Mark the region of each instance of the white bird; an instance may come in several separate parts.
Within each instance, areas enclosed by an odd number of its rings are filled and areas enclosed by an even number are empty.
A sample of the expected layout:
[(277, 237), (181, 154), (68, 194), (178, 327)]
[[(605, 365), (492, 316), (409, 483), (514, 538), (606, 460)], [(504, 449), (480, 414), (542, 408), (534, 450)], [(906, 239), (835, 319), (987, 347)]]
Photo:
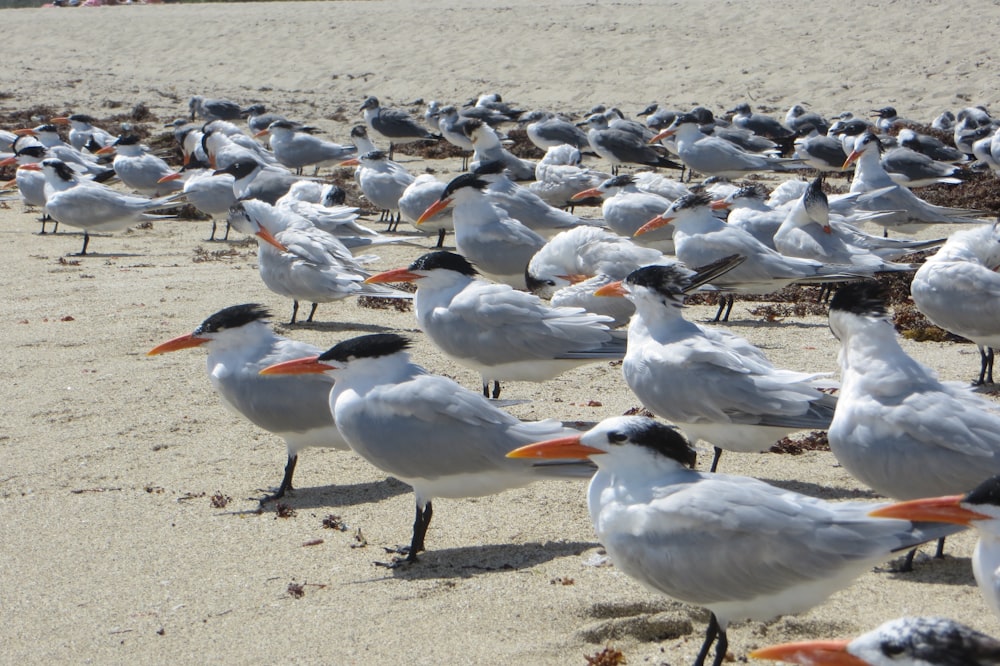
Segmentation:
[(597, 113), (591, 115), (582, 124), (588, 127), (587, 138), (592, 150), (612, 165), (612, 175), (617, 175), (620, 165), (627, 164), (682, 169), (681, 165), (666, 158), (644, 140), (641, 136), (623, 129), (611, 127), (604, 115)]
[(115, 136), (109, 132), (94, 125), (96, 119), (86, 114), (74, 114), (64, 117), (53, 117), (50, 122), (59, 125), (69, 125), (70, 129), (68, 137), (70, 145), (80, 152), (86, 148), (92, 152), (98, 152), (93, 147), (99, 149), (108, 146), (116, 140)]
[(473, 145), (474, 151), (469, 167), (475, 170), (479, 165), (491, 162), (501, 162), (515, 180), (534, 180), (536, 165), (534, 161), (519, 158), (504, 148), (496, 131), (484, 122), (472, 118), (463, 128)]
[(526, 282), (529, 290), (543, 298), (548, 298), (554, 306), (582, 307), (589, 312), (609, 316), (614, 320), (609, 326), (616, 327), (626, 324), (636, 309), (628, 299), (598, 297), (593, 294), (600, 287), (613, 281), (624, 279), (632, 271), (644, 265), (672, 262), (658, 250), (638, 245), (605, 229), (581, 226), (557, 234), (531, 258), (526, 273)]
[(510, 216), (503, 210), (493, 204), (485, 193), (488, 183), (474, 173), (466, 173), (459, 176), (450, 181), (436, 202), (429, 207), (418, 220), (416, 224), (423, 224), (454, 201), (453, 217), (456, 249), (489, 278), (520, 288), (525, 288), (525, 271), (532, 256), (545, 245), (545, 239)]
[(395, 231), (400, 220), (399, 201), (408, 186), (415, 180), (415, 176), (404, 167), (390, 158), (384, 151), (375, 150), (341, 162), (339, 166), (357, 166), (356, 179), (363, 194), (382, 214), (382, 220), (389, 220), (388, 231)]
[(268, 136), (270, 148), (280, 164), (301, 174), (303, 167), (311, 166), (315, 168), (314, 175), (322, 167), (335, 166), (355, 155), (357, 151), (354, 146), (346, 146), (314, 136), (295, 123), (285, 120), (273, 121), (266, 129), (256, 133), (256, 138)]
[(675, 148), (677, 156), (688, 168), (707, 177), (712, 176), (735, 178), (745, 176), (748, 172), (769, 171), (786, 171), (802, 165), (800, 161), (778, 158), (770, 155), (748, 152), (735, 144), (722, 138), (704, 134), (696, 117), (688, 112), (677, 116), (671, 126), (656, 135), (650, 142), (658, 142), (675, 135)]
[(356, 222), (360, 210), (356, 207), (339, 204), (327, 205), (324, 202), (331, 189), (338, 187), (311, 180), (302, 180), (293, 184), (287, 193), (274, 204), (278, 210), (286, 210), (306, 219), (318, 228), (340, 238), (351, 237), (379, 237), (378, 233)]
[(233, 189), (235, 197), (240, 200), (247, 199), (257, 199), (273, 205), (290, 190), (292, 186), (302, 178), (294, 175), (282, 168), (273, 167), (249, 158), (245, 158), (234, 162), (223, 168), (215, 170), (212, 175), (219, 176), (226, 173), (233, 177)]
[(307, 321), (311, 322), (319, 303), (331, 302), (355, 295), (412, 298), (412, 295), (362, 283), (371, 274), (364, 270), (345, 245), (334, 236), (315, 227), (306, 220), (275, 208), (265, 202), (257, 200), (244, 200), (231, 207), (229, 219), (233, 226), (241, 232), (257, 236), (259, 249), (258, 264), (260, 275), (266, 286), (276, 293), (293, 299), (293, 309), (290, 324), (295, 324), (300, 300), (311, 302), (312, 306)]
[(542, 159), (535, 166), (535, 181), (526, 186), (550, 205), (562, 208), (573, 206), (572, 196), (579, 192), (596, 187), (611, 176), (607, 173), (588, 168), (582, 166), (582, 156), (580, 150), (567, 144), (563, 144), (548, 149)]
[[(14, 182), (25, 205), (39, 207), (43, 209), (42, 215), (40, 219), (42, 226), (40, 234), (45, 235), (45, 224), (50, 220), (50, 216), (44, 211), (46, 200), (45, 188), (46, 178), (40, 170), (23, 169), (19, 168), (15, 172)], [(47, 157), (48, 150), (41, 144), (28, 137), (33, 144), (18, 146), (23, 143), (26, 137), (16, 137), (13, 143), (15, 150), (11, 156), (0, 161), (0, 168), (13, 165), (38, 164)], [(58, 222), (54, 222), (53, 233), (58, 230)]]
[(274, 364), (319, 353), (319, 349), (309, 344), (289, 339), (275, 334), (268, 323), (271, 314), (262, 306), (251, 303), (224, 308), (207, 318), (191, 333), (174, 338), (155, 347), (147, 353), (151, 356), (203, 345), (208, 352), (207, 369), (210, 381), (226, 407), (243, 416), (257, 426), (284, 439), (287, 450), (287, 460), (282, 481), (276, 492), (260, 501), (277, 499), (293, 488), (292, 481), (299, 453), (304, 448), (316, 446), (347, 450), (349, 446), (337, 429), (328, 406), (330, 382), (317, 378), (272, 378), (259, 376), (260, 371)]
[(368, 283), (414, 282), (417, 288), (414, 300), (415, 315), (420, 328), (447, 357), (481, 374), (484, 395), (489, 395), (489, 382), (494, 382), (492, 397), (499, 398), (501, 381), (546, 381), (580, 365), (601, 361), (620, 360), (625, 352), (625, 338), (608, 330), (611, 318), (587, 312), (581, 308), (551, 307), (533, 294), (515, 290), (508, 285), (489, 282), (479, 277), (478, 271), (462, 255), (437, 250), (421, 256), (407, 268), (380, 273), (367, 279)]
[(615, 567), (652, 591), (705, 608), (712, 614), (695, 666), (703, 665), (713, 642), (718, 639), (713, 666), (723, 665), (728, 647), (727, 627), (731, 622), (748, 619), (769, 620), (776, 616), (803, 612), (819, 603), (898, 550), (920, 543), (953, 527), (928, 525), (926, 530), (907, 521), (893, 521), (866, 516), (877, 505), (854, 502), (831, 502), (782, 489), (749, 477), (695, 472), (695, 453), (679, 430), (645, 417), (616, 417), (607, 419), (585, 433), (537, 443), (508, 454), (516, 459), (537, 460), (577, 458), (593, 460), (598, 469), (588, 489), (588, 507), (595, 532)]
[(480, 162), (473, 172), (489, 184), (485, 192), (491, 202), (503, 209), (512, 217), (539, 234), (548, 237), (567, 229), (582, 225), (599, 225), (600, 221), (586, 220), (571, 213), (549, 205), (531, 190), (516, 183), (511, 179), (502, 161)]
[(55, 125), (50, 123), (41, 125), (28, 129), (15, 130), (15, 134), (33, 136), (48, 149), (47, 157), (58, 159), (80, 172), (94, 177), (98, 177), (107, 170), (106, 166), (100, 163), (97, 157), (91, 153), (77, 150), (62, 140)]
[(853, 149), (844, 165), (857, 163), (850, 191), (859, 194), (855, 206), (859, 210), (878, 211), (888, 213), (872, 220), (887, 230), (891, 228), (906, 233), (912, 233), (927, 224), (949, 224), (980, 223), (980, 211), (933, 205), (919, 198), (907, 188), (894, 182), (881, 164), (880, 155), (883, 149), (881, 141), (872, 132), (864, 132), (856, 138)]
[(428, 208), (438, 201), (448, 184), (439, 180), (434, 175), (425, 173), (417, 176), (404, 191), (398, 202), (400, 216), (408, 221), (418, 230), (424, 233), (437, 233), (437, 248), (443, 247), (446, 233), (454, 231), (454, 225), (452, 209), (445, 207), (418, 225), (417, 222)]
[(163, 219), (172, 216), (152, 214), (148, 211), (183, 204), (177, 200), (182, 198), (182, 193), (156, 199), (127, 195), (95, 182), (84, 179), (65, 163), (58, 159), (46, 158), (41, 163), (21, 165), (21, 169), (42, 171), (46, 179), (45, 193), (46, 197), (45, 212), (62, 224), (82, 229), (84, 233), (84, 240), (80, 255), (85, 255), (89, 244), (90, 232), (123, 230), (147, 220)]
[[(621, 174), (605, 180), (595, 187), (580, 191), (573, 195), (571, 201), (582, 201), (593, 197), (602, 198), (602, 217), (607, 226), (614, 232), (620, 235), (632, 238), (636, 232), (652, 218), (660, 214), (671, 204), (672, 200), (656, 193), (640, 190), (634, 174)], [(654, 248), (668, 254), (674, 252), (673, 227), (668, 227), (657, 232), (635, 239), (636, 243)]]
[(904, 617), (886, 622), (875, 629), (852, 640), (818, 640), (776, 645), (753, 650), (748, 657), (815, 666), (996, 666), (1000, 663), (1000, 641), (952, 620), (938, 617)]
[[(763, 244), (743, 229), (729, 226), (712, 213), (713, 208), (724, 206), (725, 202), (714, 202), (703, 192), (678, 198), (661, 214), (636, 231), (635, 235), (641, 235), (667, 224), (674, 225), (673, 239), (677, 258), (688, 266), (702, 266), (734, 254), (745, 257), (747, 261), (715, 282), (717, 287), (751, 293), (771, 293), (793, 283), (826, 283), (840, 280), (857, 278), (849, 266), (828, 265), (814, 260), (786, 256)], [(732, 297), (721, 300), (716, 319), (727, 320), (732, 306)]]
[(171, 166), (164, 160), (148, 151), (136, 134), (124, 134), (96, 152), (100, 155), (116, 153), (112, 166), (118, 177), (124, 185), (144, 196), (163, 196), (183, 189), (183, 184), (172, 180), (162, 180), (174, 172)]
[(836, 410), (828, 432), (830, 447), (837, 460), (852, 476), (882, 495), (901, 500), (967, 491), (992, 475), (1000, 474), (1000, 406), (975, 394), (967, 386), (939, 381), (934, 371), (913, 359), (901, 349), (894, 326), (886, 314), (882, 288), (875, 283), (863, 282), (841, 287), (830, 303), (829, 328), (840, 341), (841, 384)]
[(837, 399), (821, 391), (817, 381), (824, 373), (805, 373), (776, 368), (758, 347), (728, 331), (699, 325), (682, 317), (683, 295), (702, 282), (722, 283), (722, 276), (706, 277), (679, 264), (646, 266), (631, 273), (624, 281), (599, 288), (597, 295), (627, 296), (637, 307), (628, 329), (628, 349), (621, 369), (627, 385), (649, 411), (682, 427), (692, 438), (705, 440), (716, 448), (711, 470), (715, 471), (722, 451), (762, 452), (793, 431), (828, 428)]
[(541, 438), (561, 436), (571, 432), (557, 421), (523, 422), (494, 406), (484, 397), (443, 376), (433, 375), (409, 360), (407, 338), (394, 334), (376, 334), (352, 338), (336, 345), (323, 354), (281, 364), (262, 370), (263, 374), (322, 374), (335, 383), (329, 397), (329, 407), (340, 431), (354, 451), (380, 469), (413, 487), (416, 501), (416, 518), (406, 560), (413, 562), (424, 548), (425, 537), (432, 515), (432, 500), (438, 497), (459, 498), (483, 496), (526, 485), (541, 478), (590, 478), (592, 467), (571, 463), (541, 466), (505, 458), (509, 451)]
[(941, 248), (918, 269), (910, 286), (912, 298), (918, 310), (937, 326), (973, 341), (980, 347), (981, 366), (977, 384), (992, 383), (993, 349), (1000, 346), (1000, 277), (996, 271), (1000, 266), (1000, 228), (995, 224), (983, 224), (953, 233)]
[[(237, 201), (234, 191), (234, 177), (229, 173), (214, 175), (214, 169), (207, 168), (207, 164), (193, 158), (178, 171), (169, 173), (161, 178), (161, 182), (182, 180), (184, 196), (188, 202), (200, 211), (212, 218), (212, 231), (208, 240), (211, 241), (215, 239), (217, 224), (216, 219), (226, 213)], [(228, 240), (229, 227), (228, 220), (223, 240)]]

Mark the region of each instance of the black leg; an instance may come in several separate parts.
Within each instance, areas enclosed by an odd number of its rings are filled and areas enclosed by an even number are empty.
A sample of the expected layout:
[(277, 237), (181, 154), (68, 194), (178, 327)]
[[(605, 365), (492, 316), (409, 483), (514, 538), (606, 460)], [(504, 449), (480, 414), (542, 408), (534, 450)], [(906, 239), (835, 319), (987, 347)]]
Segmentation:
[(494, 387), (492, 393), (492, 399), (498, 399), (500, 395), (501, 390), (501, 386), (499, 380), (494, 380)]
[(727, 322), (729, 321), (730, 314), (734, 304), (735, 299), (734, 295), (731, 294), (727, 296), (728, 303), (725, 314), (722, 321)]
[(718, 639), (716, 647), (716, 655), (712, 666), (721, 666), (725, 660), (728, 650), (728, 639), (726, 631), (720, 628), (718, 629)]
[(83, 245), (82, 249), (79, 254), (81, 256), (86, 255), (87, 248), (89, 243), (89, 233), (85, 231), (84, 234), (84, 238)]
[(987, 353), (987, 372), (986, 381), (991, 384), (994, 383), (993, 376), (994, 357), (995, 355), (994, 349), (990, 346)]
[(912, 572), (913, 568), (913, 561), (918, 549), (915, 547), (908, 552), (901, 567), (898, 570), (898, 572), (905, 573)]
[(714, 449), (714, 455), (712, 464), (709, 472), (716, 472), (718, 464), (722, 454), (722, 449), (716, 446)]
[(712, 644), (720, 633), (719, 625), (716, 617), (713, 612), (710, 616), (710, 620), (706, 630), (705, 639), (700, 649), (693, 666), (704, 666), (704, 663)]
[(438, 240), (435, 249), (439, 249), (444, 247), (444, 242), (446, 234), (446, 229), (440, 228), (438, 234)]
[(312, 322), (313, 318), (318, 306), (318, 303), (313, 302), (315, 303), (312, 303), (310, 313), (306, 321), (308, 322)]
[(406, 560), (414, 563), (417, 559), (417, 553), (425, 549), (424, 544), (426, 533), (432, 517), (432, 503), (428, 501), (422, 511), (418, 503), (416, 510), (416, 515), (413, 528), (413, 534), (409, 551)]
[(226, 230), (223, 237), (223, 241), (228, 241), (229, 233), (230, 235), (231, 224), (227, 221), (226, 226)]
[(261, 504), (281, 498), (289, 491), (293, 490), (292, 480), (297, 461), (297, 454), (289, 454), (284, 471), (283, 478), (279, 487), (276, 492), (270, 495), (265, 495), (260, 501)]
[(293, 300), (293, 306), (292, 315), (290, 320), (289, 325), (295, 324), (299, 307), (299, 303), (297, 300)]
[(712, 321), (715, 322), (719, 322), (723, 313), (726, 304), (727, 296), (719, 296), (718, 309), (716, 314)]
[(943, 559), (945, 556), (944, 552), (945, 542), (945, 536), (938, 539), (936, 551), (934, 557), (937, 559)]
[(217, 228), (217, 224), (214, 218), (212, 220), (212, 227), (210, 237), (208, 240), (210, 242), (214, 241)]
[(489, 388), (489, 380), (484, 377), (482, 380), (482, 389), (484, 397), (488, 398), (490, 397)]

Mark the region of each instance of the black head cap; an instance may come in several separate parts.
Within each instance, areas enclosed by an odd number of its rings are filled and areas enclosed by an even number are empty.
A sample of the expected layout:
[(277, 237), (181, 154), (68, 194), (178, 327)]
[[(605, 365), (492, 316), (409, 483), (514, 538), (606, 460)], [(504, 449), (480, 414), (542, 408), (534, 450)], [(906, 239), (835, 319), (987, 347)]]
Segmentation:
[(972, 504), (984, 505), (988, 504), (996, 506), (1000, 506), (1000, 474), (990, 478), (983, 482), (970, 492), (964, 498), (964, 502)]
[(602, 183), (603, 186), (608, 188), (615, 187), (625, 187), (635, 182), (635, 177), (631, 174), (620, 174), (609, 179)]
[(34, 145), (30, 145), (20, 149), (15, 152), (15, 156), (19, 156), (24, 155), (38, 159), (42, 159), (45, 157), (47, 150), (44, 146), (36, 144)]
[(870, 280), (866, 280), (844, 285), (839, 288), (829, 304), (830, 312), (841, 311), (852, 313), (861, 316), (872, 316), (880, 318), (887, 318), (885, 289), (880, 283)]
[(367, 126), (358, 124), (360, 125), (353, 126), (350, 132), (350, 136), (357, 138), (364, 137), (368, 137)]
[(231, 164), (225, 168), (216, 171), (215, 174), (228, 173), (232, 175), (237, 179), (247, 176), (262, 165), (255, 160), (249, 159), (241, 159)]
[(215, 313), (209, 317), (195, 330), (195, 334), (214, 333), (227, 329), (237, 328), (256, 321), (262, 321), (268, 319), (271, 315), (268, 309), (260, 304), (248, 303), (225, 308)]
[(346, 202), (347, 192), (335, 184), (330, 184), (327, 188), (322, 202), (324, 206), (330, 207), (338, 205), (342, 205)]
[(816, 206), (822, 206), (829, 207), (828, 198), (823, 189), (823, 176), (821, 175), (811, 181), (804, 194), (804, 203), (807, 210), (809, 210)]
[(376, 161), (387, 160), (388, 156), (386, 152), (381, 150), (374, 150), (366, 153), (360, 156), (360, 158), (372, 161)]
[(128, 134), (119, 136), (114, 143), (114, 145), (136, 145), (140, 143), (140, 138), (136, 135), (132, 134)]
[(704, 192), (693, 192), (695, 193), (686, 194), (675, 200), (671, 207), (672, 211), (678, 211), (700, 207), (709, 206), (712, 200), (712, 196)]
[(408, 270), (424, 270), (443, 269), (455, 271), (464, 275), (471, 276), (478, 275), (478, 271), (474, 267), (466, 258), (459, 254), (446, 251), (436, 251), (422, 255), (409, 266)]
[(739, 187), (732, 196), (733, 199), (737, 199), (741, 198), (746, 199), (764, 200), (768, 195), (766, 187), (759, 183), (746, 183)]
[(395, 333), (384, 333), (360, 336), (339, 343), (319, 356), (319, 361), (331, 361), (348, 362), (355, 359), (366, 358), (374, 358), (391, 355), (405, 350), (410, 347), (410, 340)]
[(473, 187), (481, 191), (488, 187), (489, 183), (479, 178), (477, 174), (473, 173), (467, 173), (458, 176), (448, 183), (445, 189), (440, 196), (440, 200), (447, 199), (460, 189), (466, 187)]
[(67, 117), (72, 121), (76, 121), (89, 124), (93, 124), (96, 119), (88, 114), (73, 114)]
[(43, 166), (51, 166), (55, 172), (62, 180), (69, 181), (75, 180), (77, 176), (76, 172), (64, 162), (58, 159), (51, 158), (42, 161)]
[(675, 299), (681, 299), (690, 283), (690, 272), (678, 262), (667, 265), (655, 265), (645, 266), (635, 270), (626, 277), (626, 284), (644, 287)]
[(634, 444), (648, 448), (659, 454), (674, 460), (686, 466), (693, 468), (696, 463), (696, 452), (679, 429), (652, 419), (643, 417), (637, 417), (623, 421), (621, 429), (615, 429), (608, 432), (608, 444), (614, 444), (629, 441)]
[(493, 160), (480, 163), (473, 172), (474, 174), (483, 175), (502, 174), (506, 168), (504, 162), (501, 160)]

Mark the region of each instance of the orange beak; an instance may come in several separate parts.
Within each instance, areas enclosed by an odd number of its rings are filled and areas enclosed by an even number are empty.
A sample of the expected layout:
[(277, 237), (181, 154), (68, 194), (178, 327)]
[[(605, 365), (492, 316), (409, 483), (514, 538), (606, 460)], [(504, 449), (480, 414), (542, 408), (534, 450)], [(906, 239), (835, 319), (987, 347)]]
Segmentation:
[(156, 182), (163, 183), (175, 180), (182, 178), (183, 174), (180, 172), (175, 172), (162, 177)]
[(260, 138), (268, 135), (269, 134), (269, 130), (265, 128), (257, 132), (254, 136), (256, 138)]
[(588, 459), (591, 455), (604, 454), (605, 451), (581, 444), (580, 435), (576, 435), (543, 441), (518, 448), (506, 454), (508, 458), (564, 459), (568, 460), (581, 459)]
[(849, 641), (808, 641), (771, 646), (752, 651), (749, 656), (755, 659), (766, 659), (810, 666), (870, 666), (869, 662), (860, 659), (848, 653), (847, 648)]
[(570, 201), (578, 201), (584, 199), (598, 197), (598, 198), (603, 196), (603, 192), (598, 188), (592, 188), (579, 192), (571, 196)]
[(842, 169), (845, 169), (852, 164), (859, 158), (862, 153), (860, 151), (854, 150), (850, 154), (842, 165)]
[(557, 277), (571, 283), (572, 284), (576, 284), (584, 281), (590, 278), (591, 276), (583, 274), (568, 274), (564, 275), (557, 275)]
[(651, 144), (657, 143), (661, 141), (666, 138), (668, 138), (676, 133), (676, 129), (669, 128), (662, 131), (649, 140), (648, 143)]
[(416, 224), (419, 225), (434, 217), (445, 209), (450, 203), (452, 199), (449, 198), (436, 201), (425, 210), (418, 219)]
[(908, 501), (894, 504), (874, 510), (868, 514), (874, 517), (893, 518), (914, 521), (921, 521), (951, 523), (969, 526), (972, 521), (991, 518), (992, 517), (961, 507), (965, 495), (954, 495)]
[(151, 349), (147, 354), (149, 356), (157, 355), (178, 350), (197, 347), (210, 341), (208, 338), (202, 338), (198, 337), (193, 334), (186, 334), (167, 341)]
[(66, 125), (70, 124), (69, 117), (56, 117), (51, 119), (51, 122), (55, 124)]
[(112, 153), (116, 151), (116, 149), (113, 145), (109, 145), (99, 149), (95, 154), (98, 155), (103, 155)]
[(380, 273), (372, 276), (363, 281), (366, 283), (388, 283), (411, 282), (418, 280), (425, 276), (410, 271), (405, 268), (401, 268)]
[(731, 207), (731, 203), (722, 198), (718, 200), (713, 200), (709, 205), (710, 210), (720, 210), (727, 209)]
[(265, 375), (286, 375), (309, 374), (320, 374), (332, 369), (338, 369), (338, 366), (325, 363), (320, 361), (318, 356), (312, 356), (283, 362), (275, 364), (261, 370), (258, 374)]
[(255, 234), (260, 238), (269, 244), (283, 252), (287, 252), (289, 250), (266, 229), (260, 226)]
[(622, 281), (617, 281), (604, 285), (597, 289), (594, 293), (595, 296), (620, 297), (626, 297), (628, 293), (624, 286)]
[(338, 167), (360, 166), (360, 162), (358, 158), (354, 157), (356, 158), (351, 158), (338, 163)]
[(13, 130), (13, 133), (20, 136), (35, 136), (36, 134), (33, 128), (22, 128)]
[(666, 217), (662, 216), (656, 216), (634, 232), (633, 237), (636, 237), (652, 231), (668, 224), (675, 218), (671, 216)]
[(19, 170), (20, 169), (31, 171), (42, 171), (42, 167), (36, 163), (30, 163), (19, 166)]
[(0, 161), (0, 167), (12, 165), (16, 163), (16, 157), (12, 156)]

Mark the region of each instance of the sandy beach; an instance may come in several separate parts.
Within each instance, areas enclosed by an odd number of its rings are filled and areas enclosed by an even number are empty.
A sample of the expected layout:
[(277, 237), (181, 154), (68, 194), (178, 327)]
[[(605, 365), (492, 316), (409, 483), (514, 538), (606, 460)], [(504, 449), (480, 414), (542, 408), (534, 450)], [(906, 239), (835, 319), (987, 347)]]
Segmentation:
[[(604, 561), (586, 512), (584, 483), (546, 482), (483, 499), (437, 501), (425, 553), (417, 565), (386, 570), (386, 550), (409, 541), (413, 507), (411, 490), (351, 453), (309, 448), (300, 457), (287, 517), (255, 499), (281, 480), (285, 444), (224, 409), (208, 382), (202, 349), (147, 358), (153, 345), (194, 329), (205, 317), (228, 305), (255, 301), (271, 308), (278, 331), (324, 348), (365, 332), (397, 331), (412, 336), (414, 360), (475, 390), (479, 377), (446, 359), (418, 330), (413, 313), (360, 307), (353, 299), (319, 306), (316, 323), (285, 326), (292, 304), (266, 289), (257, 272), (257, 244), (234, 233), (229, 243), (207, 242), (209, 222), (169, 220), (121, 233), (93, 235), (89, 255), (77, 257), (83, 235), (67, 227), (41, 237), (36, 210), (0, 203), (4, 409), (0, 439), (0, 644), (9, 663), (581, 664), (608, 644), (622, 651), (630, 664), (689, 664), (701, 643), (708, 613), (648, 592)], [(501, 5), (454, 0), (372, 2), (254, 3), (3, 10), (8, 73), (0, 83), (0, 114), (37, 108), (106, 117), (143, 103), (160, 124), (185, 115), (191, 94), (257, 103), (320, 126), (329, 138), (346, 143), (364, 97), (375, 94), (387, 105), (418, 109), (417, 100), (459, 103), (491, 90), (520, 105), (582, 114), (597, 103), (613, 104), (632, 116), (653, 100), (678, 109), (701, 103), (721, 114), (743, 100), (781, 116), (797, 101), (826, 116), (894, 105), (903, 116), (927, 122), (946, 109), (996, 104), (995, 50), (969, 33), (994, 34), (1000, 11), (935, 3), (703, 2), (504, 1)], [(975, 536), (950, 538), (945, 561), (919, 560), (912, 574), (876, 568), (808, 614), (732, 626), (729, 648), (737, 661), (755, 647), (788, 640), (852, 636), (903, 614), (945, 615), (996, 636), (1000, 627), (979, 596), (969, 565)], [(509, 382), (503, 397), (526, 401), (509, 409), (522, 418), (592, 423), (638, 406), (614, 364), (587, 365), (544, 385)], [(762, 322), (738, 302), (729, 328), (763, 347), (777, 366), (836, 374), (838, 345), (822, 316)], [(824, 451), (797, 455), (726, 453), (721, 468), (831, 499), (874, 499)], [(948, 379), (969, 380), (979, 366), (974, 345), (904, 341), (905, 349)], [(415, 245), (379, 249), (375, 270), (402, 267), (433, 246), (433, 239), (414, 235)], [(459, 172), (459, 160), (428, 161), (401, 155), (406, 168), (448, 179)], [(701, 305), (687, 315), (704, 321), (715, 309)]]

